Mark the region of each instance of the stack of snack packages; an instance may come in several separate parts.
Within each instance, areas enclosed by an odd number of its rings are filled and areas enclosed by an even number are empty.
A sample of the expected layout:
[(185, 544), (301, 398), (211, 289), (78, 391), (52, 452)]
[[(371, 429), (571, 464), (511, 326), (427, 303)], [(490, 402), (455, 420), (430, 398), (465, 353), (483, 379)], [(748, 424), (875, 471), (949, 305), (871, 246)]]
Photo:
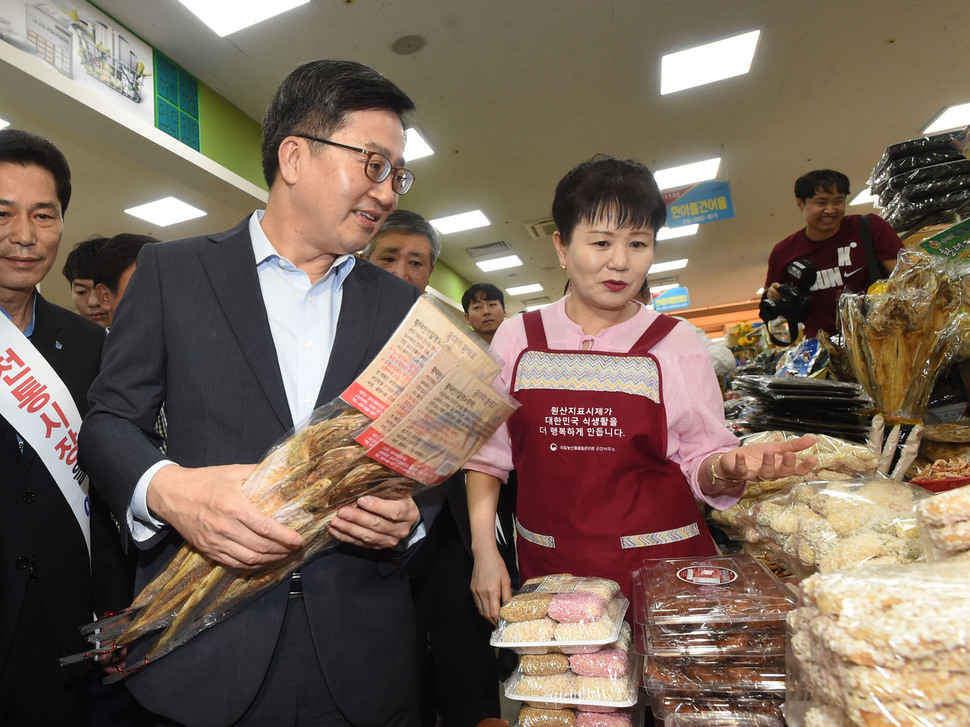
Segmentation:
[(785, 695), (786, 616), (795, 606), (794, 596), (782, 582), (757, 559), (747, 554), (647, 560), (635, 575), (636, 603), (640, 647), (644, 653), (643, 681), (657, 725), (756, 725), (764, 727), (783, 727), (782, 707)]
[(967, 143), (970, 131), (969, 127), (960, 131), (952, 131), (913, 139), (893, 144), (887, 148), (870, 175), (869, 183), (872, 194), (878, 197), (882, 217), (901, 235), (942, 221), (953, 219), (954, 215), (966, 212), (970, 207), (970, 150)]
[(926, 561), (816, 574), (800, 583), (798, 607), (789, 614), (787, 694), (785, 712), (790, 727), (965, 727), (970, 724), (970, 517), (970, 485), (924, 498), (916, 506), (916, 519), (926, 555)]
[(631, 628), (624, 620), (629, 604), (615, 581), (603, 578), (554, 574), (531, 579), (501, 608), (499, 622), (489, 642), (494, 646), (511, 649), (520, 654), (518, 667), (505, 683), (505, 697), (522, 702), (518, 716), (518, 727), (634, 727), (638, 693), (636, 655), (632, 645)]
[(847, 570), (812, 576), (801, 583), (799, 604), (790, 616), (789, 688), (785, 711), (790, 727), (916, 727), (965, 727), (970, 724), (970, 577), (965, 561), (951, 560)]

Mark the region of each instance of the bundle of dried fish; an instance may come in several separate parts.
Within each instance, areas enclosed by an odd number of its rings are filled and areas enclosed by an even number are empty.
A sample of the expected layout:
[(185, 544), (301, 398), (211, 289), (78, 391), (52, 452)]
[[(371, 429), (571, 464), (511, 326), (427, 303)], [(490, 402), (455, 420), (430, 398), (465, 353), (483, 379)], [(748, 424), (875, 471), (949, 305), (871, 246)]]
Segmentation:
[(167, 567), (150, 582), (123, 613), (93, 623), (82, 629), (97, 650), (61, 661), (68, 663), (119, 649), (149, 635), (158, 634), (145, 663), (160, 658), (214, 624), (221, 621), (271, 587), (289, 578), (291, 573), (323, 551), (334, 540), (327, 529), (337, 510), (366, 493), (388, 499), (398, 499), (409, 496), (420, 485), (366, 457), (365, 448), (352, 440), (370, 421), (366, 416), (341, 403), (319, 413), (310, 423), (268, 453), (242, 488), (257, 509), (300, 533), (304, 540), (302, 549), (271, 565), (253, 571), (220, 565), (184, 543)]
[(966, 325), (963, 284), (924, 254), (916, 251), (901, 252), (899, 261), (884, 290), (872, 294), (843, 295), (838, 303), (845, 348), (854, 374), (882, 413), (891, 419), (915, 419), (922, 415), (937, 377), (959, 347), (961, 329)]

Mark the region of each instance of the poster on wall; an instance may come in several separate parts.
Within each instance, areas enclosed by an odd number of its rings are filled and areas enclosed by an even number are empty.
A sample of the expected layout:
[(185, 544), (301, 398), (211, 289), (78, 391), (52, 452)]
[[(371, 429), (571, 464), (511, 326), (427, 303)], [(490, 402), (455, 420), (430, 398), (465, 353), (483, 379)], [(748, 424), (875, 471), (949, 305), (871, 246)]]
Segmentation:
[(107, 16), (83, 0), (0, 0), (0, 40), (42, 60), (67, 78), (92, 90), (110, 104), (119, 106), (154, 125), (154, 89), (152, 79), (152, 48), (118, 25)]

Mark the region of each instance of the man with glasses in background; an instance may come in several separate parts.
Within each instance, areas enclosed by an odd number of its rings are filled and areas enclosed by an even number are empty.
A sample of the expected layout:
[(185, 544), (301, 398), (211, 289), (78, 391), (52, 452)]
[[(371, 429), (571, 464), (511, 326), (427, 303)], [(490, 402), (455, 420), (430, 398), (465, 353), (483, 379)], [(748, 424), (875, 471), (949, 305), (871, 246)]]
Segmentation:
[[(184, 541), (215, 561), (236, 568), (255, 568), (281, 560), (302, 546), (299, 534), (255, 510), (240, 487), (264, 453), (315, 409), (335, 399), (374, 358), (420, 294), (416, 288), (356, 258), (412, 184), (414, 175), (403, 167), (404, 115), (414, 109), (411, 100), (390, 81), (357, 62), (317, 61), (302, 65), (287, 77), (272, 99), (263, 122), (263, 171), (270, 190), (266, 207), (227, 232), (143, 247), (106, 345), (102, 372), (91, 389), (91, 409), (81, 433), (82, 458), (140, 551), (139, 587), (161, 570)], [(175, 723), (216, 725), (317, 724), (413, 725), (417, 722), (415, 634), (407, 579), (396, 572), (435, 514), (409, 499), (395, 501), (363, 496), (354, 507), (341, 508), (329, 528), (339, 545), (235, 614), (127, 679), (128, 688), (149, 708)], [(153, 425), (162, 401), (168, 416), (168, 457), (160, 453)], [(137, 645), (128, 652), (128, 667), (139, 665), (146, 647)]]

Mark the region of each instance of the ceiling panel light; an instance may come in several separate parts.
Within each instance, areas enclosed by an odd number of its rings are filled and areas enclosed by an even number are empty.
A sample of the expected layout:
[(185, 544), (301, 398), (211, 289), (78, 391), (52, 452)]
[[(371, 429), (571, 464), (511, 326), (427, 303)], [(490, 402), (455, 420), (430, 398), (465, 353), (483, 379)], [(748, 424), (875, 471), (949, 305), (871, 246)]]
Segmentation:
[(866, 204), (873, 205), (877, 203), (879, 198), (871, 194), (871, 189), (867, 187), (860, 192), (849, 202), (849, 206), (854, 206)]
[(411, 128), (406, 131), (406, 140), (404, 152), (404, 157), (407, 163), (434, 154), (433, 150), (416, 128)]
[(661, 263), (654, 263), (651, 267), (649, 271), (650, 274), (656, 274), (685, 268), (688, 262), (687, 258)]
[(545, 303), (525, 306), (525, 312), (531, 312), (535, 310), (539, 310), (552, 304), (549, 302)]
[(760, 30), (754, 30), (740, 35), (677, 52), (665, 55), (661, 58), (661, 86), (660, 91), (662, 95), (745, 74), (749, 71), (760, 34)]
[(512, 255), (476, 262), (476, 265), (484, 272), (493, 272), (499, 270), (520, 266), (523, 264), (520, 258), (516, 255)]
[(167, 197), (159, 200), (124, 210), (126, 213), (160, 227), (167, 226), (206, 215), (207, 213), (173, 197)]
[(468, 212), (454, 215), (429, 221), (441, 234), (447, 234), (487, 226), (491, 223), (480, 209)]
[(2, 118), (0, 118), (0, 129), (7, 128), (10, 124), (10, 122)]
[(528, 285), (518, 286), (506, 288), (506, 293), (511, 296), (515, 296), (543, 291), (543, 288), (541, 284), (530, 284)]
[(721, 158), (717, 157), (693, 163), (656, 171), (654, 175), (658, 185), (661, 190), (685, 186), (699, 182), (714, 179), (717, 175)]
[(922, 134), (932, 134), (950, 130), (963, 128), (970, 124), (970, 103), (951, 106), (945, 109), (923, 130)]
[(263, 21), (309, 2), (309, 0), (276, 0), (270, 3), (265, 0), (178, 0), (189, 10), (221, 37)]
[(657, 233), (656, 240), (661, 241), (694, 235), (698, 232), (699, 224), (694, 224), (673, 228), (663, 226)]

